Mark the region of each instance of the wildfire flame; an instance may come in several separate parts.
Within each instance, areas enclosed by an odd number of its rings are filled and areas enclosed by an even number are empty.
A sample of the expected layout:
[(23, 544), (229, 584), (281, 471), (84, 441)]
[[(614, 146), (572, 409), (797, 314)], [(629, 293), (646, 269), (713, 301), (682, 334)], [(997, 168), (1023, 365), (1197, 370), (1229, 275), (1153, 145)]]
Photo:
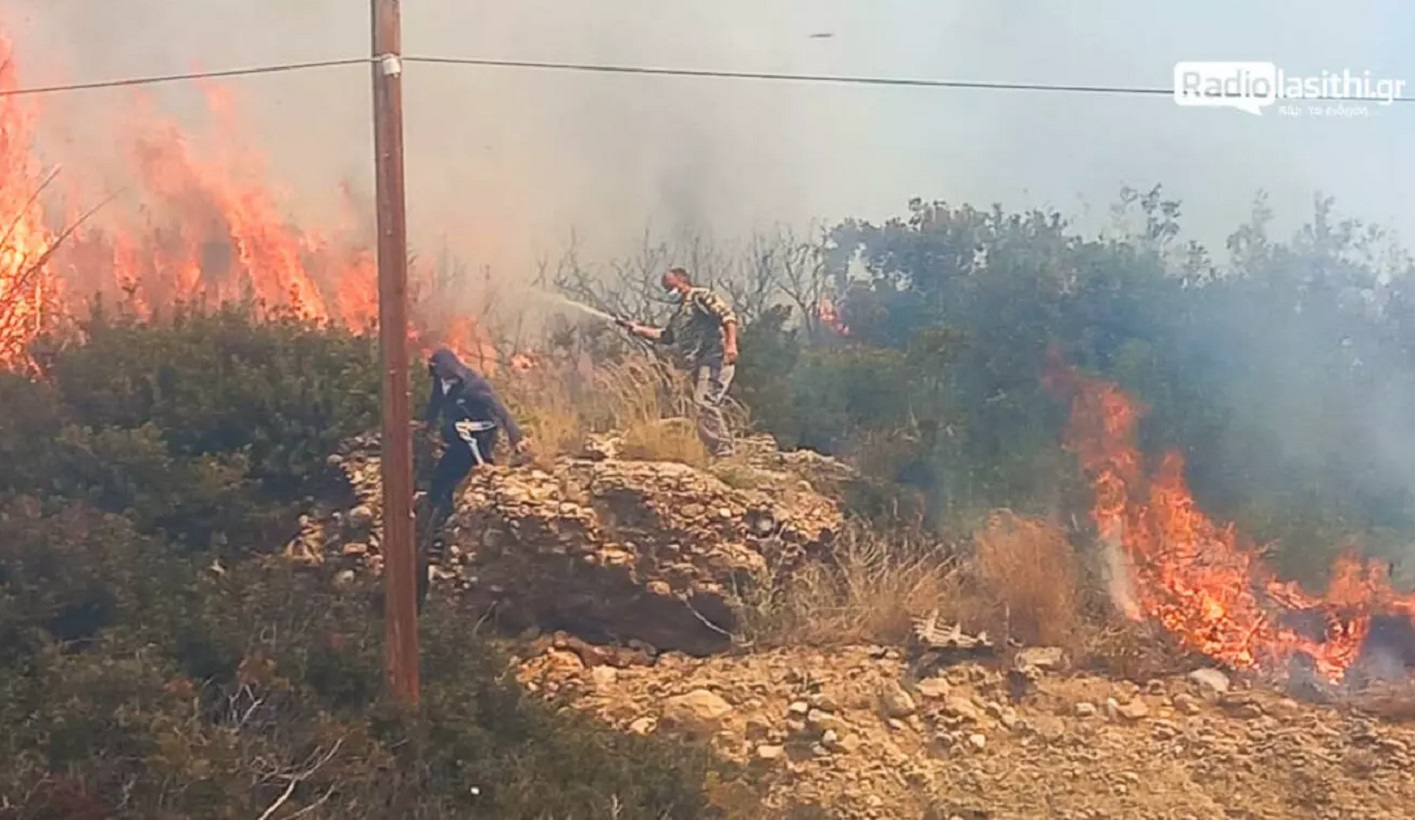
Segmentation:
[[(38, 199), (44, 180), (30, 152), (36, 112), (18, 96), (0, 96), (0, 370), (21, 370), (29, 368), (28, 341), (46, 328), (52, 303), (58, 299), (55, 283), (50, 281), (42, 264), (54, 238), (44, 223), (42, 209)], [(9, 42), (0, 36), (0, 91), (12, 91), (17, 88), (17, 78)]]
[[(252, 301), (265, 316), (282, 313), (359, 330), (373, 329), (377, 320), (376, 264), (367, 240), (367, 226), (358, 226), (350, 206), (342, 223), (325, 230), (292, 224), (281, 209), (281, 196), (253, 139), (242, 128), (234, 100), (218, 85), (204, 88), (215, 137), (199, 141), (161, 113), (150, 99), (138, 97), (132, 116), (112, 130), (133, 185), (124, 201), (140, 203), (137, 209), (109, 208), (67, 237), (46, 260), (60, 227), (47, 224), (37, 194), (44, 181), (34, 157), (37, 110), (21, 105), (22, 97), (0, 97), (0, 209), (6, 237), (0, 247), (0, 370), (25, 369), (31, 343), (65, 317), (85, 315), (92, 295), (115, 297), (141, 318), (152, 318), (177, 304), (207, 309), (233, 301)], [(447, 345), (488, 373), (495, 371), (497, 358), (485, 333), (473, 321), (446, 308), (449, 300), (431, 289), (432, 273), (414, 264), (409, 273), (412, 296), (410, 343), (426, 352)], [(16, 72), (9, 42), (0, 38), (0, 89), (16, 88)], [(57, 208), (72, 226), (79, 209), (68, 202)]]
[[(1120, 546), (1131, 580), (1132, 598), (1125, 607), (1130, 618), (1158, 621), (1184, 646), (1237, 668), (1285, 675), (1293, 658), (1305, 655), (1319, 674), (1332, 683), (1341, 681), (1359, 655), (1375, 615), (1415, 615), (1415, 595), (1400, 595), (1391, 584), (1385, 564), (1345, 553), (1338, 559), (1325, 595), (1314, 595), (1292, 583), (1277, 580), (1250, 543), (1243, 541), (1232, 525), (1217, 525), (1198, 508), (1185, 481), (1183, 455), (1168, 451), (1148, 476), (1136, 439), (1137, 424), (1147, 409), (1111, 383), (1063, 365), (1055, 352), (1044, 382), (1056, 397), (1071, 403), (1071, 416), (1064, 443), (1092, 478), (1094, 493), (1092, 516), (1102, 541)], [(1296, 615), (1319, 616), (1325, 628), (1320, 638), (1309, 637), (1294, 626)]]
[(817, 306), (817, 315), (822, 325), (831, 329), (841, 336), (850, 336), (850, 331), (833, 300), (827, 297), (822, 297)]

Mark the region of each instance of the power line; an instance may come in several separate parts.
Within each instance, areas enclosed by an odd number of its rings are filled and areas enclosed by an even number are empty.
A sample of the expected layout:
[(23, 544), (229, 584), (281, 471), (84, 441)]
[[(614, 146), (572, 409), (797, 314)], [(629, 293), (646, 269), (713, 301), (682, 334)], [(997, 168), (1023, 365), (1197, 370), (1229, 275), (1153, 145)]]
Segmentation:
[[(1158, 87), (951, 80), (920, 78), (741, 71), (498, 59), (425, 56), (403, 56), (402, 61), (409, 64), (450, 65), (587, 73), (769, 81), (843, 85), (997, 91), (1017, 91), (1124, 96), (1172, 96), (1173, 89)], [(366, 64), (371, 58), (348, 58), (333, 60), (279, 64), (223, 70), (126, 78), (91, 82), (0, 90), (0, 97), (47, 94), (84, 90), (139, 86), (185, 81), (237, 77)], [(1415, 97), (1395, 96), (1391, 102), (1415, 103)]]
[(1121, 95), (1171, 96), (1174, 90), (1165, 88), (1098, 85), (1063, 85), (864, 76), (807, 74), (696, 69), (687, 69), (491, 59), (405, 56), (404, 62), (415, 63), (536, 69), (560, 71), (710, 78), (741, 79), (833, 84), (958, 89), (1083, 93)]
[(135, 77), (80, 83), (30, 87), (0, 90), (0, 97), (35, 95), (75, 91), (151, 85), (175, 82), (225, 78), (289, 72), (313, 69), (369, 64), (371, 58), (344, 58), (346, 59), (277, 64), (233, 69)]

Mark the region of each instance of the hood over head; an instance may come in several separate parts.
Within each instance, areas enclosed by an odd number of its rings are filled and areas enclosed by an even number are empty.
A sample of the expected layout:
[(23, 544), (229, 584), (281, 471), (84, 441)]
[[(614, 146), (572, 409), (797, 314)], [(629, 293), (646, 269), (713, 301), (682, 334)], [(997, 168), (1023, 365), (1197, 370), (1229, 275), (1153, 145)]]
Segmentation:
[(451, 349), (443, 347), (436, 350), (431, 356), (428, 364), (430, 372), (434, 375), (440, 374), (457, 378), (466, 381), (472, 380), (475, 374), (465, 365)]

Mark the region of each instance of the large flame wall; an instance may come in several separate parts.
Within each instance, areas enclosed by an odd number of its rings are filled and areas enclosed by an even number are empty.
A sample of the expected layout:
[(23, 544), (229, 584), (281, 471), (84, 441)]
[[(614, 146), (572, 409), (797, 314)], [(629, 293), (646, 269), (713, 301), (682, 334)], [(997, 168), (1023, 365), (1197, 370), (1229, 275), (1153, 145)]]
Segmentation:
[[(367, 240), (371, 226), (359, 225), (346, 191), (330, 192), (344, 203), (345, 219), (332, 226), (295, 225), (282, 210), (279, 187), (273, 183), (256, 141), (244, 131), (232, 100), (219, 86), (205, 85), (204, 90), (215, 137), (199, 141), (161, 113), (155, 102), (137, 94), (125, 120), (90, 132), (116, 138), (118, 158), (132, 186), (83, 221), (89, 203), (71, 195), (56, 203), (59, 192), (83, 189), (73, 181), (47, 186), (48, 172), (36, 154), (37, 97), (0, 96), (0, 209), (7, 229), (0, 247), (0, 369), (24, 369), (30, 342), (67, 317), (82, 315), (94, 294), (122, 300), (128, 308), (149, 317), (178, 303), (208, 308), (232, 300), (253, 300), (265, 311), (291, 312), (312, 320), (338, 323), (357, 329), (373, 328), (377, 317), (376, 264)], [(410, 274), (415, 292), (413, 342), (425, 348), (437, 344), (451, 345), (485, 370), (494, 370), (496, 358), (489, 342), (472, 321), (446, 309), (450, 302), (429, 291), (430, 274), (415, 267)], [(10, 44), (0, 37), (0, 88), (13, 89), (19, 84)], [(57, 216), (54, 225), (45, 221), (46, 207)], [(69, 236), (64, 230), (82, 221)]]

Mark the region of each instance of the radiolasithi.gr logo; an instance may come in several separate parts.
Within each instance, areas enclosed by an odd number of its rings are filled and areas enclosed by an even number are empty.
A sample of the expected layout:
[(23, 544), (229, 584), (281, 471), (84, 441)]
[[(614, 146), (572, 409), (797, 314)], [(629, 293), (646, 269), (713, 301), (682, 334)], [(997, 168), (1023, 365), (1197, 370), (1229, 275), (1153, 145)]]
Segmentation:
[(1175, 102), (1182, 106), (1213, 107), (1232, 107), (1260, 117), (1264, 108), (1277, 104), (1279, 113), (1289, 116), (1366, 117), (1372, 113), (1370, 106), (1389, 106), (1403, 95), (1406, 80), (1377, 77), (1370, 71), (1324, 70), (1314, 74), (1289, 73), (1272, 62), (1196, 62), (1175, 63), (1173, 94)]

